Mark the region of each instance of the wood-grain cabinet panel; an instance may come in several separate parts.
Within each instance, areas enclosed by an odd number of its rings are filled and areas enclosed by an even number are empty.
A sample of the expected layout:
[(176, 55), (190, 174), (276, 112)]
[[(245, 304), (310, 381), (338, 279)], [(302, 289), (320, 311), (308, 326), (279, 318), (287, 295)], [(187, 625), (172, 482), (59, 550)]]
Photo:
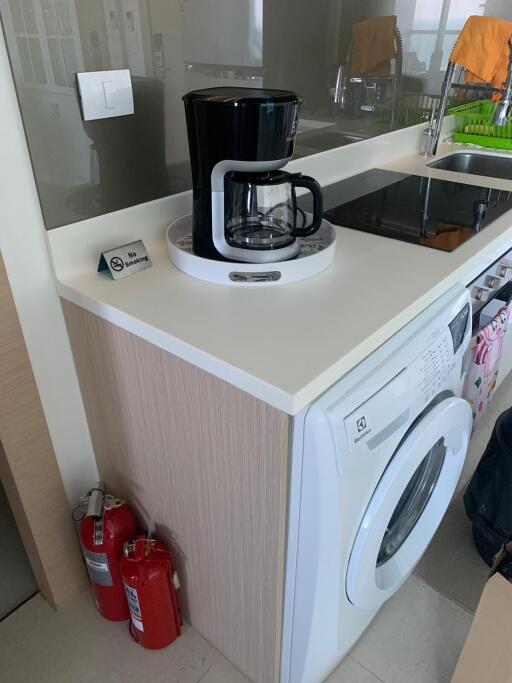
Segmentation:
[(268, 683), (278, 680), (284, 561), (289, 417), (221, 380), (70, 303), (62, 301), (100, 473), (112, 491), (130, 501), (147, 527), (154, 527), (156, 534), (173, 545), (183, 587), (181, 598), (186, 617), (209, 640), (254, 681)]

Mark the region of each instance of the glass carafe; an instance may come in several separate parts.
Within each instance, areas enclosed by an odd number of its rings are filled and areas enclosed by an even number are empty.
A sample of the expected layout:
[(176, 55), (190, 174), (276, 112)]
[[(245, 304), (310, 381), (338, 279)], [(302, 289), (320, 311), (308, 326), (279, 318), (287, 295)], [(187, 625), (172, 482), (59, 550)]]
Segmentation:
[[(321, 189), (317, 181), (310, 177), (281, 171), (258, 173), (232, 172), (226, 174), (224, 202), (225, 216), (225, 239), (230, 246), (254, 251), (254, 261), (258, 261), (257, 252), (278, 250), (293, 244), (297, 238), (311, 235), (318, 230), (322, 222), (323, 203)], [(304, 213), (297, 208), (295, 187), (306, 187), (313, 195), (313, 219), (309, 225), (304, 225)], [(301, 248), (297, 245), (296, 255)], [(276, 260), (280, 259), (277, 252)]]

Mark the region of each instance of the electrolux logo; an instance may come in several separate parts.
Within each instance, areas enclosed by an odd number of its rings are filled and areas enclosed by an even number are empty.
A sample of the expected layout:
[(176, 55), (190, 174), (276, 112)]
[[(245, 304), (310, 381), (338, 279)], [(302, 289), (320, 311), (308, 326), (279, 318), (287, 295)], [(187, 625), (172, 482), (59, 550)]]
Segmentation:
[(366, 417), (363, 415), (357, 419), (356, 423), (358, 436), (354, 438), (354, 444), (356, 444), (367, 436), (372, 432), (372, 429), (368, 427)]

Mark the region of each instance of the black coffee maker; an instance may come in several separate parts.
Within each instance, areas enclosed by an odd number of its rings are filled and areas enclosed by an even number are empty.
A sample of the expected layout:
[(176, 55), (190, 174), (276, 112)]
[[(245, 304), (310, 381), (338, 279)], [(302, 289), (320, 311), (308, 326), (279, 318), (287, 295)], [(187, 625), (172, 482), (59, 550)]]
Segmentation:
[[(301, 101), (295, 93), (282, 90), (220, 87), (194, 91), (184, 96), (193, 183), (193, 250), (196, 255), (213, 259), (224, 259), (254, 263), (270, 263), (294, 258), (301, 251), (297, 237), (312, 235), (322, 224), (322, 195), (320, 186), (313, 178), (280, 170), (292, 157)], [(313, 193), (313, 218), (307, 226), (304, 214), (297, 209), (295, 187), (305, 187)]]

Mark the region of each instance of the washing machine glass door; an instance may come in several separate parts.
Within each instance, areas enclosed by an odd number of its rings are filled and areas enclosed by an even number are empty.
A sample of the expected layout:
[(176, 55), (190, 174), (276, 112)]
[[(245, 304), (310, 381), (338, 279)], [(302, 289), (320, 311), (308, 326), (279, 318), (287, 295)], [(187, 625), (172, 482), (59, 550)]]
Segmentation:
[(346, 589), (349, 600), (358, 607), (372, 609), (379, 607), (398, 589), (411, 573), (430, 542), (449, 504), (459, 478), (466, 454), (471, 432), (472, 418), (470, 406), (462, 399), (451, 397), (439, 402), (419, 420), (401, 443), (383, 474), (367, 508), (355, 539), (347, 570)]

